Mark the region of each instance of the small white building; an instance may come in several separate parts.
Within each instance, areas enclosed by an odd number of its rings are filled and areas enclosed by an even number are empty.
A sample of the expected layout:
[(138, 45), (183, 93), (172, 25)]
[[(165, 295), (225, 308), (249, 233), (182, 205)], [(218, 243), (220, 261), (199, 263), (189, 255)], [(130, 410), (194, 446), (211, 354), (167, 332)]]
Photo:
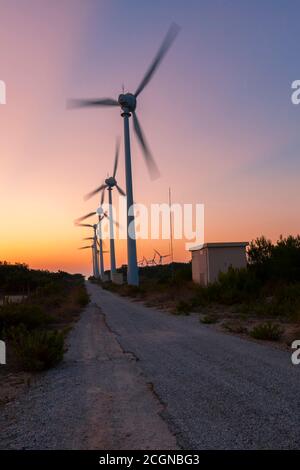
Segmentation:
[(246, 267), (247, 263), (246, 252), (246, 246), (250, 243), (246, 242), (227, 242), (223, 243), (206, 243), (200, 246), (190, 248), (192, 256), (192, 278), (195, 283), (206, 286), (208, 284), (217, 281), (220, 272), (227, 272), (229, 267), (238, 268)]

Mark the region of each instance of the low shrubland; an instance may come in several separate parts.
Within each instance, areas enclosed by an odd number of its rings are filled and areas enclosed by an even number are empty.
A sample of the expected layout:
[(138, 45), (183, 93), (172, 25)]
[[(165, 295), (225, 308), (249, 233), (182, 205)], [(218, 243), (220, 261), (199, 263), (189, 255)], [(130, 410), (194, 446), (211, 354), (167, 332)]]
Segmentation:
[(265, 340), (275, 341), (279, 341), (283, 334), (283, 330), (281, 326), (277, 324), (274, 324), (270, 322), (265, 322), (267, 323), (262, 323), (255, 326), (253, 328), (250, 332), (250, 336), (251, 336), (256, 339)]
[(20, 294), (24, 296), (22, 303), (6, 303), (0, 306), (0, 338), (6, 340), (8, 360), (7, 364), (9, 369), (29, 371), (37, 371), (46, 369), (55, 365), (62, 359), (64, 350), (64, 339), (72, 324), (77, 320), (81, 310), (89, 301), (82, 276), (69, 274), (64, 272), (52, 273), (47, 271), (31, 270), (25, 265), (12, 265), (5, 263), (0, 263), (0, 290), (3, 295), (12, 294)]
[[(223, 322), (229, 320), (227, 331), (242, 332), (252, 331), (246, 323), (253, 319), (254, 323), (261, 320), (295, 324), (300, 323), (300, 236), (280, 237), (278, 241), (274, 243), (262, 236), (251, 242), (248, 251), (248, 262), (247, 267), (240, 269), (231, 268), (225, 273), (220, 273), (217, 281), (205, 287), (192, 283), (191, 263), (174, 263), (170, 265), (140, 268), (140, 286), (137, 288), (124, 285), (119, 286), (109, 283), (103, 286), (119, 294), (133, 297), (137, 300), (144, 300), (147, 305), (169, 310), (173, 313), (186, 315), (192, 312), (202, 313), (201, 320), (204, 323)], [(239, 324), (235, 329), (234, 323)]]
[(55, 330), (51, 331), (36, 329), (30, 331), (21, 323), (19, 326), (10, 328), (8, 331), (8, 338), (17, 357), (19, 364), (24, 371), (41, 371), (52, 367), (59, 363), (63, 357), (64, 349), (64, 333)]

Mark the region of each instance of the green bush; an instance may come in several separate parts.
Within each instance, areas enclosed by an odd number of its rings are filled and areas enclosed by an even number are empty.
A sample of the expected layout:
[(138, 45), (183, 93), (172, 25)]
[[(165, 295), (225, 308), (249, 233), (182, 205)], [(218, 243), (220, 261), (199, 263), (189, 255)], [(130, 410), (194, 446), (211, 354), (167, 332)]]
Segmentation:
[(218, 321), (217, 320), (216, 316), (209, 314), (207, 314), (200, 318), (200, 322), (204, 324), (214, 324)]
[(300, 281), (300, 236), (291, 236), (291, 235), (285, 238), (280, 237), (276, 244), (273, 244), (263, 236), (251, 242), (248, 252), (248, 256), (250, 267), (257, 277), (263, 282), (270, 280), (278, 280), (290, 283)]
[(80, 307), (84, 307), (89, 304), (90, 299), (88, 294), (85, 288), (86, 287), (82, 287), (77, 294), (77, 299), (76, 297), (77, 303), (78, 303)]
[(20, 325), (19, 327), (14, 327), (9, 330), (9, 335), (13, 349), (14, 349), (22, 369), (28, 371), (41, 371), (52, 367), (59, 363), (62, 360), (64, 352), (64, 334), (56, 331), (39, 331), (41, 330), (28, 331), (24, 326)]
[(190, 311), (191, 311), (191, 307), (190, 303), (187, 302), (183, 300), (179, 300), (177, 304), (174, 313), (178, 315), (189, 315)]
[(283, 330), (279, 325), (268, 322), (269, 323), (263, 323), (256, 326), (250, 331), (250, 336), (256, 339), (278, 341), (282, 337), (283, 331)]
[(260, 316), (271, 317), (284, 318), (288, 320), (299, 320), (300, 316), (300, 283), (295, 284), (283, 284), (272, 287), (273, 295), (265, 296), (257, 300), (250, 301), (239, 306), (239, 311), (249, 315), (250, 314), (255, 314)]
[(225, 329), (230, 332), (238, 334), (247, 333), (247, 328), (241, 324), (241, 322), (234, 320), (230, 321), (230, 320), (224, 323), (223, 324), (224, 329)]
[(123, 296), (127, 296), (132, 297), (134, 298), (139, 296), (145, 294), (145, 288), (144, 290), (143, 286), (136, 286), (130, 285), (124, 284), (126, 285), (122, 285), (121, 289), (121, 293)]
[(0, 307), (0, 331), (7, 328), (21, 324), (25, 325), (29, 329), (33, 329), (47, 324), (51, 321), (51, 317), (47, 316), (40, 307), (36, 305), (22, 303), (20, 304), (7, 304)]

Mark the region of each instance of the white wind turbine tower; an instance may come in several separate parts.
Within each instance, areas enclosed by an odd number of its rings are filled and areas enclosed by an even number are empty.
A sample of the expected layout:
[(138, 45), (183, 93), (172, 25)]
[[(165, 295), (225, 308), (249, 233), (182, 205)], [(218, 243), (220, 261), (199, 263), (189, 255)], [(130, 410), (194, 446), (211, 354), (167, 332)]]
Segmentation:
[[(97, 224), (91, 225), (93, 224), (82, 224), (75, 222), (76, 227), (77, 226), (88, 227), (93, 228), (94, 232), (94, 236), (90, 238), (94, 239), (93, 240), (93, 246), (92, 244), (93, 250), (93, 275), (95, 278), (99, 278), (99, 267), (97, 253), (98, 252), (97, 247)], [(85, 248), (81, 248), (86, 250), (86, 246)], [(91, 248), (89, 247), (87, 247), (87, 248)]]
[[(110, 258), (111, 276), (111, 280), (116, 272), (115, 248), (114, 239), (114, 226), (112, 204), (112, 191), (114, 186), (121, 195), (125, 196), (125, 192), (123, 190), (118, 184), (116, 179), (116, 175), (118, 166), (119, 154), (119, 140), (117, 140), (116, 147), (114, 165), (112, 176), (108, 176), (105, 180), (105, 183), (100, 186), (93, 191), (87, 194), (85, 197), (86, 200), (90, 198), (96, 194), (102, 191), (101, 198), (100, 206), (101, 208), (104, 201), (104, 192), (106, 188), (108, 190), (109, 198), (109, 215), (110, 237)], [(102, 214), (105, 216), (105, 213)]]
[(154, 59), (137, 89), (134, 94), (130, 93), (120, 94), (117, 100), (111, 98), (95, 99), (78, 99), (69, 101), (69, 107), (114, 107), (121, 106), (121, 115), (124, 120), (125, 167), (126, 173), (127, 216), (127, 239), (128, 263), (127, 282), (131, 285), (139, 285), (136, 245), (133, 206), (133, 198), (131, 160), (129, 122), (129, 118), (132, 114), (134, 130), (143, 150), (146, 163), (151, 174), (154, 177), (158, 175), (158, 170), (147, 144), (136, 113), (137, 99), (140, 94), (149, 82), (160, 63), (173, 42), (178, 33), (179, 28), (176, 24), (172, 24), (163, 42)]
[(94, 246), (94, 244), (93, 244), (89, 246), (86, 246), (78, 248), (79, 250), (90, 249), (91, 249), (92, 255), (92, 259), (93, 273), (93, 277), (97, 278), (96, 277), (95, 262), (96, 258)]
[[(101, 227), (101, 223), (105, 216), (112, 223), (118, 226), (119, 226), (118, 222), (115, 221), (104, 211), (102, 206), (104, 201), (104, 191), (102, 191), (100, 203), (100, 205), (97, 210), (89, 213), (75, 220), (75, 224), (84, 226), (86, 225), (85, 224), (81, 224), (79, 223), (90, 217), (94, 215), (98, 215), (98, 224), (96, 224), (96, 228), (98, 225), (99, 247), (100, 272), (100, 276), (103, 281), (105, 272), (104, 268), (103, 249), (102, 231)], [(89, 225), (90, 224), (86, 224), (88, 227)]]

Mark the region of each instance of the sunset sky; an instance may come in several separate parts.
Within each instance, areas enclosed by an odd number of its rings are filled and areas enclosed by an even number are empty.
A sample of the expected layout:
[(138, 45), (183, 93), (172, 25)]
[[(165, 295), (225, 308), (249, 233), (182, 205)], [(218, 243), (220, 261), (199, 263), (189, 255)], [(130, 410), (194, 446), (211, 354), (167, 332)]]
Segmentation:
[[(97, 208), (97, 197), (85, 203), (82, 196), (101, 183), (112, 168), (116, 136), (122, 136), (122, 121), (119, 108), (66, 111), (66, 99), (70, 97), (117, 97), (122, 90), (134, 92), (173, 20), (181, 26), (181, 31), (158, 71), (138, 102), (138, 113), (152, 151), (161, 172), (161, 178), (154, 182), (149, 178), (138, 143), (132, 135), (132, 158), (135, 201), (147, 204), (167, 202), (169, 186), (175, 203), (205, 203), (205, 241), (248, 241), (262, 234), (275, 240), (281, 235), (300, 233), (299, 145), (300, 106), (291, 104), (291, 83), (300, 77), (299, 52), (299, 2), (272, 0), (148, 0), (0, 0), (1, 12), (0, 44), (1, 50), (0, 77), (7, 85), (7, 104), (0, 106), (0, 147), (1, 169), (0, 178), (1, 214), (0, 260), (24, 262), (35, 268), (90, 273), (90, 253), (77, 250), (89, 230), (73, 227), (74, 218)], [(153, 247), (168, 252), (168, 242), (138, 242), (138, 256), (152, 257)], [(190, 260), (190, 254), (184, 250), (184, 241), (176, 241), (175, 260)], [(116, 243), (117, 265), (126, 262), (125, 243)], [(123, 144), (117, 180), (125, 188)], [(110, 259), (106, 254), (106, 269)]]

